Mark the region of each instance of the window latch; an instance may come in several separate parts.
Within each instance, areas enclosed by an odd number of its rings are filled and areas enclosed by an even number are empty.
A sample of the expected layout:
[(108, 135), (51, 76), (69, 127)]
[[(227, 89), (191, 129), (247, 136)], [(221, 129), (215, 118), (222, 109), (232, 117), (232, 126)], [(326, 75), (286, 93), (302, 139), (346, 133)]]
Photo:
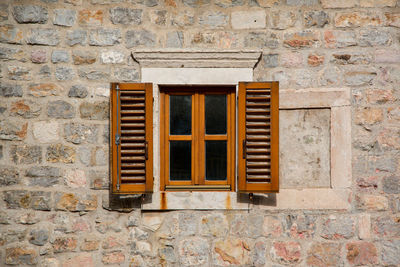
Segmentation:
[(117, 134), (115, 136), (115, 143), (117, 146), (120, 145), (120, 136), (121, 135)]

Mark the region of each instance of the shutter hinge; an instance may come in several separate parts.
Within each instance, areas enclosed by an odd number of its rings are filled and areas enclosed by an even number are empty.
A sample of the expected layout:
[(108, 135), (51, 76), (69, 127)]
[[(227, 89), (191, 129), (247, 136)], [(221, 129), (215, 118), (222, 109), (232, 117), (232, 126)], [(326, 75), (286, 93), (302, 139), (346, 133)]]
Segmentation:
[(121, 135), (117, 134), (115, 136), (115, 143), (116, 145), (120, 145), (120, 136)]

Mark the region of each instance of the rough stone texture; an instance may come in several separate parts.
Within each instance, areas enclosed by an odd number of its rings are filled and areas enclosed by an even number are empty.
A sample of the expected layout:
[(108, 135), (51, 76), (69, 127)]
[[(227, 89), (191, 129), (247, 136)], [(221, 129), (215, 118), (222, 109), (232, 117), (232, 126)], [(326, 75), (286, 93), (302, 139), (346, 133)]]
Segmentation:
[(70, 97), (81, 98), (85, 98), (88, 94), (87, 88), (85, 86), (81, 85), (75, 85), (71, 87), (68, 93), (69, 98)]
[(152, 32), (145, 30), (135, 30), (131, 31), (127, 31), (125, 37), (126, 47), (129, 48), (142, 46), (151, 47), (155, 46), (156, 41), (156, 37)]
[(111, 46), (117, 44), (119, 44), (121, 39), (121, 34), (120, 30), (116, 29), (100, 29), (96, 30), (91, 30), (89, 33), (89, 45), (94, 46)]
[(15, 20), (19, 23), (39, 23), (43, 24), (47, 22), (48, 18), (48, 13), (47, 9), (41, 6), (27, 5), (19, 5), (13, 7), (13, 16)]
[(55, 17), (53, 23), (56, 25), (63, 26), (67, 26), (69, 27), (74, 25), (76, 20), (76, 12), (75, 10), (63, 9), (56, 9), (55, 12)]
[[(399, 176), (400, 164), (400, 113), (399, 104), (400, 60), (399, 31), (400, 25), (399, 0), (151, 0), (51, 0), (21, 1), (2, 0), (0, 7), (0, 266), (83, 267), (110, 265), (137, 266), (399, 266), (400, 206)], [(263, 53), (254, 69), (253, 81), (279, 80), (281, 94), (285, 90), (307, 90), (311, 87), (322, 92), (334, 88), (349, 88), (351, 92), (350, 107), (343, 107), (334, 96), (329, 99), (340, 106), (330, 109), (331, 116), (341, 109), (348, 109), (351, 115), (351, 128), (344, 127), (337, 130), (350, 135), (352, 176), (348, 187), (343, 188), (332, 180), (330, 167), (337, 163), (328, 159), (327, 180), (323, 188), (308, 189), (319, 185), (310, 181), (327, 179), (313, 173), (319, 169), (312, 167), (319, 160), (314, 148), (329, 155), (331, 145), (335, 152), (343, 149), (328, 143), (289, 150), (291, 146), (297, 147), (307, 138), (297, 141), (297, 137), (312, 130), (314, 138), (329, 138), (330, 115), (318, 110), (281, 110), (281, 125), (290, 125), (284, 114), (290, 112), (313, 113), (324, 119), (308, 118), (304, 123), (300, 118), (291, 125), (308, 125), (303, 129), (279, 132), (281, 136), (295, 135), (288, 142), (280, 142), (280, 150), (303, 156), (291, 165), (310, 170), (310, 176), (294, 173), (293, 188), (283, 188), (286, 181), (282, 175), (280, 193), (254, 194), (251, 202), (247, 193), (233, 198), (215, 200), (221, 193), (206, 197), (204, 193), (177, 192), (173, 197), (185, 203), (190, 195), (198, 194), (197, 204), (228, 206), (238, 199), (248, 210), (187, 210), (140, 212), (141, 205), (146, 206), (150, 200), (139, 195), (122, 196), (109, 194), (109, 113), (110, 82), (141, 82), (142, 68), (133, 57), (137, 50), (158, 50), (175, 48), (223, 51), (235, 49), (239, 51), (254, 49)], [(154, 130), (159, 129), (159, 102), (157, 87), (154, 87)], [(282, 200), (292, 196), (296, 208), (279, 209)], [(154, 175), (155, 189), (159, 189), (159, 165), (156, 160)], [(312, 209), (317, 206), (342, 206), (338, 210)], [(159, 157), (158, 139), (154, 140), (154, 156)], [(321, 96), (317, 92), (309, 101), (319, 101)], [(295, 198), (306, 192), (311, 196)]]
[(108, 118), (109, 116), (109, 103), (107, 102), (99, 102), (95, 103), (85, 103), (81, 104), (79, 108), (80, 112), (81, 118), (93, 120), (104, 120)]
[(317, 109), (312, 111), (280, 111), (280, 143), (289, 144), (280, 149), (280, 157), (281, 161), (280, 172), (280, 185), (284, 188), (293, 188), (330, 187), (330, 156), (329, 152), (330, 144), (330, 111), (327, 109)]
[(142, 22), (142, 16), (143, 10), (139, 9), (132, 9), (119, 7), (115, 7), (110, 9), (110, 20), (111, 20), (113, 24), (134, 25), (140, 25)]
[(47, 109), (47, 113), (48, 117), (52, 118), (65, 119), (72, 118), (75, 116), (75, 112), (74, 107), (69, 103), (61, 100), (57, 100), (49, 103)]
[(38, 28), (36, 29), (31, 29), (30, 34), (27, 39), (27, 43), (33, 45), (38, 45), (55, 46), (59, 44), (60, 40), (59, 33), (56, 29), (48, 28)]

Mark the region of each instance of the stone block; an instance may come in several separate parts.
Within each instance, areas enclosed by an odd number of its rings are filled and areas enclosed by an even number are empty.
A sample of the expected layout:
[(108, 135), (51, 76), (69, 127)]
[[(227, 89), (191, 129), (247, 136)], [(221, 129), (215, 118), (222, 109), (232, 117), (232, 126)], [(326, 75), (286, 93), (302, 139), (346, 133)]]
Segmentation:
[(0, 186), (8, 186), (18, 184), (20, 183), (19, 174), (18, 170), (14, 167), (8, 166), (1, 165), (3, 166), (0, 166)]
[(23, 93), (22, 89), (20, 85), (14, 83), (12, 84), (0, 83), (0, 96), (7, 97), (22, 97)]
[(188, 6), (194, 8), (198, 8), (206, 6), (210, 4), (210, 0), (184, 0), (182, 1), (185, 6)]
[(303, 215), (305, 216), (299, 215), (300, 216), (294, 215), (287, 215), (286, 218), (286, 227), (289, 231), (289, 236), (292, 238), (305, 239), (314, 237), (314, 236), (316, 229), (317, 217), (310, 215)]
[(78, 85), (73, 85), (70, 89), (68, 93), (69, 98), (70, 97), (79, 98), (84, 98), (88, 95), (88, 91), (87, 89), (84, 85), (80, 85), (80, 84)]
[(95, 63), (96, 61), (96, 53), (89, 50), (74, 50), (72, 54), (73, 63), (76, 65), (91, 64)]
[(55, 209), (61, 211), (69, 211), (73, 212), (78, 211), (89, 211), (96, 210), (97, 208), (97, 197), (96, 195), (88, 194), (83, 194), (78, 195), (78, 194), (58, 192), (55, 195)]
[(400, 252), (400, 240), (390, 240), (388, 241), (384, 241), (382, 244), (382, 249), (381, 254), (382, 264), (386, 266), (395, 266), (400, 264), (400, 256), (399, 258)]
[(389, 202), (386, 196), (374, 195), (360, 194), (362, 195), (357, 195), (355, 199), (356, 201), (356, 205), (357, 209), (361, 210), (372, 211), (383, 211), (388, 210), (389, 206)]
[(96, 120), (105, 120), (109, 118), (109, 104), (106, 100), (105, 102), (98, 102), (92, 103), (86, 102), (81, 104), (79, 108), (81, 116), (81, 118), (85, 119)]
[(61, 176), (61, 172), (59, 168), (55, 167), (47, 166), (36, 166), (28, 169), (25, 174), (28, 178), (28, 184), (32, 186), (50, 187), (59, 183), (59, 177)]
[(398, 107), (390, 107), (387, 112), (388, 120), (391, 123), (395, 124), (399, 122), (400, 120), (400, 108)]
[(117, 68), (119, 69), (115, 69), (114, 75), (117, 80), (127, 82), (138, 81), (139, 77), (139, 71), (138, 73), (137, 69), (127, 68)]
[(387, 46), (391, 44), (392, 40), (390, 33), (381, 29), (379, 30), (374, 30), (371, 29), (367, 30), (362, 30), (360, 31), (359, 44), (360, 46), (369, 47), (383, 46)]
[(18, 116), (22, 117), (26, 119), (34, 118), (39, 116), (41, 111), (41, 106), (36, 102), (29, 100), (21, 100), (12, 103), (10, 109), (10, 115), (13, 116)]
[(358, 0), (321, 0), (322, 7), (325, 8), (352, 8), (357, 6), (358, 4)]
[(48, 117), (50, 118), (65, 119), (69, 119), (75, 117), (75, 110), (73, 106), (69, 103), (62, 100), (55, 100), (57, 101), (52, 101), (48, 103), (47, 112)]
[(16, 145), (12, 145), (14, 146), (11, 146), (10, 154), (12, 161), (16, 164), (33, 164), (35, 163), (40, 164), (42, 161), (42, 150), (40, 146), (17, 145)]
[(296, 48), (306, 48), (317, 47), (320, 45), (320, 41), (319, 32), (315, 31), (306, 30), (304, 31), (297, 32), (291, 33), (286, 33), (284, 36), (284, 41), (283, 43), (285, 47)]
[(295, 26), (295, 25), (298, 20), (298, 15), (296, 12), (290, 11), (281, 10), (277, 11), (273, 11), (269, 12), (269, 22), (270, 26), (272, 29), (283, 30), (290, 28)]
[(31, 53), (31, 59), (32, 63), (40, 64), (42, 63), (46, 63), (47, 61), (47, 54), (45, 50), (39, 49), (37, 50), (33, 50)]
[(389, 63), (398, 64), (399, 61), (400, 63), (400, 50), (388, 49), (376, 50), (375, 53), (375, 62), (378, 63)]
[(317, 0), (286, 0), (286, 4), (290, 6), (300, 6), (298, 7), (307, 6), (315, 6), (319, 4), (319, 1)]
[(6, 202), (7, 208), (14, 209), (21, 208), (39, 210), (43, 211), (47, 211), (51, 210), (51, 192), (36, 191), (16, 190), (9, 190), (4, 193), (4, 201)]
[(28, 81), (32, 80), (32, 76), (31, 69), (27, 67), (24, 67), (16, 65), (9, 65), (8, 68), (8, 78), (11, 80), (24, 81)]
[(213, 254), (213, 260), (214, 264), (221, 266), (228, 263), (231, 265), (248, 265), (250, 262), (250, 249), (249, 245), (245, 240), (237, 239), (226, 239), (224, 240), (217, 240), (214, 245)]
[(338, 240), (339, 239), (349, 239), (355, 236), (355, 221), (351, 216), (339, 215), (330, 215), (328, 218), (323, 221), (322, 226), (321, 233), (321, 237), (328, 239)]
[(113, 24), (134, 25), (140, 25), (142, 22), (142, 16), (143, 10), (141, 9), (134, 9), (119, 7), (114, 7), (116, 8), (112, 8), (109, 10), (110, 14), (110, 19)]
[(330, 187), (330, 113), (329, 109), (315, 109), (311, 110), (285, 110), (280, 112), (280, 143), (287, 145), (281, 146), (280, 153), (280, 184), (282, 188), (297, 188), (326, 187)]
[(49, 238), (49, 233), (48, 229), (33, 229), (30, 233), (29, 238), (30, 239), (28, 239), (30, 243), (39, 246), (44, 246), (47, 242)]
[(382, 122), (383, 120), (383, 110), (379, 108), (372, 108), (367, 107), (363, 108), (358, 108), (355, 112), (355, 120), (356, 124), (363, 125), (371, 125)]
[(197, 237), (190, 237), (181, 240), (178, 245), (178, 250), (180, 263), (184, 265), (209, 265), (209, 245), (207, 240), (203, 238)]
[(82, 46), (86, 45), (87, 41), (87, 31), (85, 30), (75, 30), (67, 32), (66, 39), (66, 44), (70, 46), (74, 46), (78, 44), (82, 45)]
[(280, 59), (280, 65), (286, 67), (292, 68), (294, 67), (298, 67), (303, 65), (303, 56), (301, 53), (297, 52), (289, 52), (281, 54)]
[(112, 236), (108, 236), (102, 243), (102, 248), (105, 249), (113, 249), (120, 248), (124, 246), (124, 241), (122, 239)]
[(28, 60), (28, 56), (27, 55), (23, 49), (15, 48), (4, 47), (0, 47), (0, 60), (3, 61), (16, 60), (21, 62), (25, 62)]
[(268, 32), (267, 33), (263, 32), (251, 32), (247, 34), (246, 34), (244, 38), (244, 46), (247, 48), (259, 48), (263, 49), (264, 48), (269, 48), (273, 49), (278, 47), (280, 43), (279, 37), (276, 33)]
[(386, 26), (390, 26), (400, 28), (400, 13), (392, 13), (388, 12), (384, 14), (386, 19)]
[(363, 71), (365, 70), (354, 71), (350, 71), (345, 73), (344, 78), (345, 84), (351, 86), (363, 86), (371, 84), (375, 78), (377, 74), (376, 72), (367, 70)]
[(167, 11), (165, 10), (153, 10), (155, 11), (151, 11), (149, 15), (150, 19), (150, 21), (154, 24), (161, 26), (166, 26), (167, 16)]
[(54, 25), (65, 26), (70, 27), (74, 25), (76, 20), (76, 12), (75, 10), (65, 9), (55, 9), (54, 11), (55, 15), (53, 23)]
[(78, 241), (76, 238), (72, 237), (57, 237), (54, 241), (52, 245), (55, 253), (67, 252), (76, 251)]
[(20, 264), (36, 265), (38, 261), (38, 254), (35, 249), (28, 247), (25, 246), (21, 247), (10, 247), (5, 250), (5, 263), (9, 265), (22, 265)]
[(37, 23), (44, 24), (47, 22), (48, 18), (48, 13), (47, 9), (41, 6), (33, 5), (18, 5), (13, 7), (13, 13), (12, 11), (15, 20), (19, 23)]
[(120, 264), (124, 263), (125, 259), (125, 254), (120, 251), (112, 251), (110, 252), (103, 252), (102, 261), (105, 264)]
[(60, 85), (53, 83), (41, 83), (37, 84), (30, 84), (28, 88), (29, 95), (36, 97), (55, 96), (56, 96), (60, 95), (63, 91), (64, 90)]
[(395, 7), (396, 5), (396, 0), (360, 0), (360, 6), (363, 7)]
[(397, 238), (400, 234), (400, 227), (399, 220), (400, 220), (399, 216), (393, 216), (384, 215), (374, 218), (372, 218), (373, 226), (373, 232), (375, 233), (377, 237), (382, 238)]
[(229, 229), (228, 221), (227, 220), (226, 216), (219, 214), (209, 214), (211, 215), (204, 216), (201, 218), (200, 227), (200, 231), (201, 235), (208, 236), (224, 236), (228, 233)]
[(95, 266), (92, 255), (88, 253), (81, 253), (68, 259), (63, 263), (62, 267), (83, 267), (81, 266), (89, 267), (93, 267)]
[(370, 214), (360, 214), (359, 219), (359, 238), (362, 239), (370, 239), (371, 237), (371, 218)]
[(388, 176), (390, 177), (385, 177), (383, 180), (383, 191), (388, 194), (400, 194), (400, 178), (397, 176)]
[(341, 245), (334, 243), (324, 243), (313, 243), (307, 253), (308, 255), (306, 261), (308, 266), (316, 266), (320, 267), (331, 266), (339, 266), (341, 263)]
[(356, 242), (351, 242), (346, 244), (347, 255), (346, 257), (348, 262), (352, 265), (358, 266), (359, 265), (375, 265), (378, 263), (377, 250), (374, 244), (369, 242), (361, 241), (354, 241)]
[(101, 52), (100, 59), (101, 57), (101, 62), (105, 64), (117, 64), (122, 63), (125, 61), (125, 57), (124, 53), (114, 50), (110, 50), (112, 51), (105, 51)]
[(8, 120), (4, 120), (0, 121), (0, 139), (3, 140), (9, 140), (11, 141), (16, 140), (20, 141), (25, 139), (27, 133), (28, 123), (24, 123), (19, 121), (15, 121), (15, 122)]
[(142, 46), (149, 47), (154, 47), (156, 44), (156, 35), (153, 33), (149, 31), (145, 30), (130, 30), (126, 32), (125, 39), (126, 47), (129, 48)]
[(59, 163), (57, 162), (64, 163), (73, 163), (75, 162), (76, 154), (75, 150), (73, 147), (65, 146), (61, 144), (52, 144), (54, 145), (50, 145), (47, 149), (46, 155), (46, 159), (48, 162), (55, 163)]
[(378, 134), (377, 141), (379, 145), (383, 150), (387, 150), (400, 149), (400, 129), (396, 128), (392, 127), (394, 128), (385, 128)]
[(78, 74), (80, 78), (85, 78), (89, 80), (104, 80), (108, 79), (110, 75), (110, 71), (102, 68), (103, 69), (80, 69)]
[(173, 31), (175, 32), (171, 32), (167, 33), (166, 47), (177, 48), (182, 48), (184, 43), (184, 37), (183, 32), (179, 31)]
[(63, 50), (54, 50), (52, 53), (51, 59), (52, 63), (56, 64), (59, 63), (68, 63), (69, 61), (69, 53), (67, 51)]
[[(276, 238), (281, 236), (285, 228), (284, 228), (282, 223), (279, 217), (275, 216), (265, 216), (264, 219), (262, 228), (263, 230), (263, 235), (269, 238), (269, 237)], [(247, 225), (244, 225), (245, 228), (247, 228)]]
[[(112, 46), (120, 43), (121, 41), (121, 33), (119, 29), (106, 29), (100, 28), (102, 29), (92, 30), (89, 33), (89, 45), (94, 46)], [(127, 33), (128, 34), (129, 30)]]
[(78, 14), (78, 21), (80, 25), (100, 26), (101, 25), (103, 24), (103, 12), (102, 10), (98, 10), (82, 9), (84, 10), (80, 10)]
[(273, 261), (278, 263), (285, 264), (295, 264), (300, 262), (301, 261), (302, 253), (302, 249), (300, 243), (293, 241), (275, 241), (272, 245), (270, 251), (270, 255)]
[(329, 14), (324, 11), (306, 11), (304, 15), (304, 23), (306, 27), (316, 27), (321, 28), (325, 26), (327, 24), (329, 24)]
[(180, 27), (191, 26), (194, 24), (194, 11), (190, 10), (183, 10), (177, 14), (174, 15), (171, 19), (171, 25)]
[(332, 57), (331, 62), (338, 65), (366, 65), (371, 63), (372, 61), (372, 55), (368, 53), (364, 52), (360, 53), (361, 52), (337, 52), (332, 54)]
[(344, 13), (337, 13), (334, 19), (335, 26), (340, 28), (347, 27), (353, 27), (374, 26), (378, 26), (382, 25), (382, 21), (379, 15), (372, 13), (372, 14), (360, 12), (348, 12)]
[(45, 78), (50, 78), (51, 76), (51, 71), (49, 66), (48, 65), (44, 65), (46, 66), (41, 67), (38, 73), (39, 77), (42, 78), (47, 79)]
[(355, 33), (351, 31), (337, 31), (328, 30), (324, 32), (325, 47), (330, 48), (343, 48), (352, 46), (356, 46), (358, 44)]
[(85, 173), (83, 170), (75, 169), (70, 169), (66, 170), (64, 177), (65, 184), (70, 187), (73, 188), (85, 188), (87, 183), (87, 181)]
[(58, 81), (64, 81), (71, 80), (74, 78), (75, 74), (73, 69), (69, 67), (65, 67), (64, 66), (60, 67), (57, 67), (55, 72), (55, 76)]
[(263, 58), (262, 56), (263, 62), (263, 66), (266, 68), (274, 68), (278, 66), (278, 61), (279, 55), (277, 54), (263, 54)]
[(22, 30), (12, 25), (1, 25), (0, 28), (0, 43), (18, 44), (22, 44), (24, 36)]
[(240, 11), (236, 11), (232, 12), (231, 17), (231, 24), (233, 29), (261, 29), (266, 27), (266, 15), (265, 10), (261, 9), (263, 10)]
[(324, 55), (319, 54), (315, 53), (312, 53), (308, 55), (307, 62), (309, 66), (313, 67), (317, 67), (323, 64), (325, 59)]
[(96, 238), (92, 237), (86, 237), (81, 244), (80, 248), (82, 252), (83, 251), (95, 251), (99, 249), (100, 244), (100, 240)]
[(0, 4), (0, 22), (3, 22), (8, 20), (8, 14), (9, 16), (8, 8), (8, 4)]
[(27, 39), (27, 43), (33, 45), (38, 45), (55, 46), (59, 44), (60, 42), (60, 38), (58, 30), (50, 28), (37, 28), (35, 29), (31, 29), (30, 34)]

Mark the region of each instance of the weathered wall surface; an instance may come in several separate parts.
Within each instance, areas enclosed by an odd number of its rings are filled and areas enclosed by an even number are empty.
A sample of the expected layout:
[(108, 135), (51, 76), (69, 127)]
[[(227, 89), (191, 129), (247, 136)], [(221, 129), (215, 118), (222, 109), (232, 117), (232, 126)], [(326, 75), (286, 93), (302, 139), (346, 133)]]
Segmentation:
[[(109, 264), (128, 266), (278, 266), (291, 264), (321, 266), (400, 266), (400, 53), (400, 1), (392, 0), (112, 0), (1, 0), (0, 8), (0, 265), (77, 266), (98, 266)], [(351, 209), (346, 211), (307, 211), (286, 210), (261, 212), (250, 205), (248, 211), (178, 211), (141, 213), (138, 208), (129, 212), (110, 211), (108, 197), (108, 112), (109, 82), (114, 81), (140, 81), (139, 65), (129, 56), (136, 48), (258, 49), (263, 51), (262, 59), (254, 71), (256, 80), (279, 80), (281, 88), (351, 87), (352, 91), (353, 137), (353, 172)], [(288, 186), (301, 184), (297, 179)]]

